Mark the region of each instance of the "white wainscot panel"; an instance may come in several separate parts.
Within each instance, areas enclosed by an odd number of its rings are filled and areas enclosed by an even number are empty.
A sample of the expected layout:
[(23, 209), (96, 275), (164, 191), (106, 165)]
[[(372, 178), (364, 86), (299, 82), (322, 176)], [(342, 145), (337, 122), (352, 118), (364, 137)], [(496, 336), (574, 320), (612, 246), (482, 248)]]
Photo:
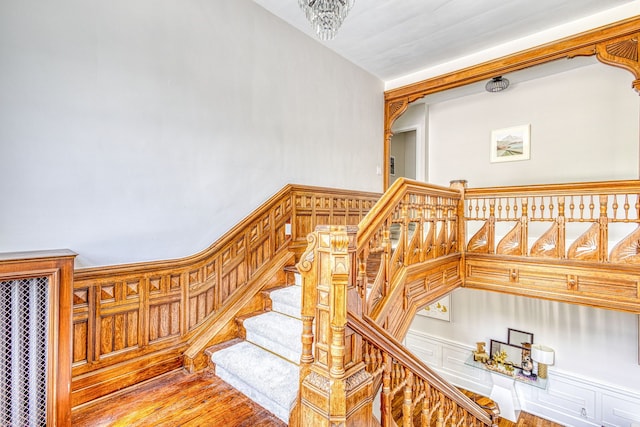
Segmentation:
[(536, 389), (519, 385), (518, 390), (519, 394), (524, 401), (524, 408), (528, 412), (567, 426), (600, 426), (597, 410), (597, 390), (594, 385), (574, 380), (562, 373), (550, 371), (547, 390)]
[(441, 346), (436, 342), (427, 338), (425, 335), (413, 333), (409, 331), (405, 339), (405, 346), (411, 350), (415, 354), (423, 361), (433, 368), (438, 369), (442, 367)]
[(410, 330), (405, 339), (405, 344), (409, 350), (415, 354), (430, 367), (435, 370), (451, 383), (457, 386), (486, 396), (490, 394), (492, 382), (489, 372), (464, 364), (465, 360), (470, 356), (475, 347), (466, 346), (461, 344), (435, 338), (420, 332)]
[(631, 427), (640, 426), (640, 398), (630, 395), (612, 392), (604, 392), (602, 396), (602, 404), (603, 408), (602, 425), (607, 427), (618, 426), (627, 426)]

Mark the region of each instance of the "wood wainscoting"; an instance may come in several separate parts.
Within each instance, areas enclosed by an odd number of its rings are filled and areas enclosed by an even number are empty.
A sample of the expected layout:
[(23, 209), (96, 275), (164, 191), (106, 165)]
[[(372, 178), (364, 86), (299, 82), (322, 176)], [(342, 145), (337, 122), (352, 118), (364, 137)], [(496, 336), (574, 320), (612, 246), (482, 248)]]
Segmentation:
[(237, 328), (232, 319), (244, 305), (255, 309), (260, 299), (247, 297), (258, 294), (261, 288), (284, 282), (283, 267), (294, 263), (295, 254), (306, 246), (307, 235), (319, 224), (357, 224), (378, 200), (380, 194), (323, 188), (287, 185), (203, 252), (192, 256), (175, 260), (81, 269), (76, 271), (73, 293), (73, 366), (72, 405), (76, 406), (185, 365), (194, 371), (207, 365), (202, 352), (211, 342), (237, 337)]

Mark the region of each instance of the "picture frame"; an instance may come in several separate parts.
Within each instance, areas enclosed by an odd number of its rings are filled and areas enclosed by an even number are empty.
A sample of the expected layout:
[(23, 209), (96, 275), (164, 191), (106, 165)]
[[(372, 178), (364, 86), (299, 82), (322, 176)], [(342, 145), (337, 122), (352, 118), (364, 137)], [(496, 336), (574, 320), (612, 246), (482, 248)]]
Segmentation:
[(427, 317), (445, 321), (450, 323), (451, 317), (451, 295), (449, 294), (441, 298), (437, 301), (425, 307), (417, 312), (417, 314)]
[(510, 344), (495, 340), (490, 340), (490, 356), (491, 358), (497, 353), (504, 351), (506, 352), (507, 356), (506, 362), (517, 368), (522, 368), (522, 358), (524, 349), (523, 347)]
[(500, 162), (506, 162), (526, 160), (530, 160), (530, 125), (526, 124), (505, 128), (493, 130), (491, 133), (490, 161), (493, 163)]
[(510, 328), (508, 330), (508, 344), (514, 345), (522, 347), (524, 343), (533, 344), (534, 335), (535, 334)]
[(391, 176), (395, 176), (395, 156), (390, 156), (389, 168), (389, 172)]

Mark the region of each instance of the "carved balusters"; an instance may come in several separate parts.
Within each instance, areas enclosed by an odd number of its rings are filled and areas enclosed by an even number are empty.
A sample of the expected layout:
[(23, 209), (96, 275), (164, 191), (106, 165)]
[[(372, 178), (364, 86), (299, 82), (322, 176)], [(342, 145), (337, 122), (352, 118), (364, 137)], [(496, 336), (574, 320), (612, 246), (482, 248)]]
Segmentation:
[(381, 423), (382, 427), (390, 427), (395, 424), (392, 415), (392, 395), (391, 391), (392, 373), (392, 363), (391, 358), (387, 353), (383, 353), (384, 365), (381, 399)]
[[(437, 258), (437, 224), (438, 226), (437, 217), (437, 212), (434, 203), (430, 203), (428, 207), (429, 217), (429, 231), (425, 239), (426, 245), (426, 254), (429, 254), (428, 258)], [(430, 201), (432, 198), (430, 196)]]
[(313, 326), (316, 310), (317, 290), (316, 286), (317, 274), (315, 255), (318, 246), (317, 233), (310, 233), (307, 237), (308, 246), (296, 267), (302, 276), (302, 299), (301, 304), (302, 334), (301, 338), (302, 342), (301, 367), (301, 379), (305, 377), (309, 367), (314, 362), (313, 351), (313, 343), (314, 339)]
[(609, 221), (608, 216), (608, 195), (600, 195), (599, 199), (600, 209), (600, 215), (598, 219), (599, 227), (599, 262), (608, 262), (608, 225)]
[[(609, 250), (612, 244), (610, 232), (611, 224), (624, 223), (640, 223), (640, 194), (633, 192), (613, 191), (605, 193), (586, 190), (580, 195), (580, 190), (566, 191), (557, 195), (549, 194), (526, 195), (526, 188), (521, 196), (513, 195), (495, 197), (488, 194), (484, 194), (466, 199), (463, 211), (467, 214), (465, 221), (485, 221), (482, 226), (467, 242), (467, 252), (475, 253), (546, 257), (563, 259), (567, 258), (593, 262), (628, 262), (623, 260), (635, 259), (635, 244), (629, 243), (630, 239), (626, 239), (624, 248), (620, 246), (621, 241), (617, 241), (615, 257)], [(447, 222), (447, 245), (453, 245), (455, 238), (448, 214), (449, 208), (446, 203), (439, 203), (443, 217), (438, 216), (438, 220)], [(573, 242), (570, 248), (567, 242), (567, 223), (584, 223), (590, 226), (577, 237), (571, 237)], [(542, 235), (538, 235), (534, 244), (529, 248), (528, 244), (531, 233), (538, 230), (530, 226), (535, 222), (551, 224)], [(496, 224), (514, 222), (515, 224), (496, 246)], [(441, 224), (437, 222), (434, 244), (441, 245), (443, 240)], [(434, 247), (439, 255), (447, 254), (450, 249), (442, 250), (442, 246)]]
[(403, 203), (401, 209), (401, 225), (400, 240), (397, 245), (396, 251), (400, 251), (399, 254), (400, 254), (399, 263), (406, 267), (408, 264), (408, 258), (407, 254), (408, 248), (408, 225), (409, 227), (408, 207), (409, 207), (407, 203)]
[(528, 200), (525, 196), (521, 200), (522, 208), (522, 212), (520, 220), (521, 228), (520, 245), (520, 249), (521, 255), (528, 256), (528, 242), (529, 230), (528, 207)]
[(385, 228), (383, 231), (383, 248), (382, 267), (383, 271), (382, 296), (387, 295), (389, 291), (390, 282), (391, 278), (391, 270), (392, 248), (391, 244), (390, 235), (389, 224), (386, 224)]
[(562, 259), (566, 258), (566, 228), (565, 205), (565, 196), (558, 196), (558, 217), (556, 218), (557, 230), (556, 246), (557, 248), (557, 256)]
[(444, 420), (445, 422), (445, 399), (444, 395), (440, 392), (437, 393), (438, 398), (437, 417), (436, 423), (436, 427), (445, 427)]
[(421, 427), (427, 427), (431, 425), (431, 414), (430, 410), (431, 394), (431, 388), (430, 384), (429, 384), (424, 381), (422, 381), (424, 389), (424, 396), (421, 402), (421, 413), (420, 417), (421, 421)]
[(402, 414), (403, 418), (403, 427), (413, 427), (413, 395), (414, 377), (413, 373), (409, 371), (406, 376), (406, 380), (404, 385), (403, 396)]

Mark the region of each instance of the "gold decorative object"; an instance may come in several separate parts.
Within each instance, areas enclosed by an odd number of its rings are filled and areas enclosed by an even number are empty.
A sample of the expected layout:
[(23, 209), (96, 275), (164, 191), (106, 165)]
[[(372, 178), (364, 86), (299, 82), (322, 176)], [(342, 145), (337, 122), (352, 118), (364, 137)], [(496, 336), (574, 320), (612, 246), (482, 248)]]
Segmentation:
[(507, 355), (506, 351), (502, 350), (503, 351), (497, 352), (495, 353), (492, 358), (494, 362), (498, 364), (499, 365), (504, 365), (506, 362), (508, 356)]
[(474, 361), (478, 361), (484, 363), (485, 363), (489, 360), (489, 356), (485, 349), (486, 342), (477, 342), (476, 345), (477, 346), (476, 351), (473, 352), (473, 355)]

